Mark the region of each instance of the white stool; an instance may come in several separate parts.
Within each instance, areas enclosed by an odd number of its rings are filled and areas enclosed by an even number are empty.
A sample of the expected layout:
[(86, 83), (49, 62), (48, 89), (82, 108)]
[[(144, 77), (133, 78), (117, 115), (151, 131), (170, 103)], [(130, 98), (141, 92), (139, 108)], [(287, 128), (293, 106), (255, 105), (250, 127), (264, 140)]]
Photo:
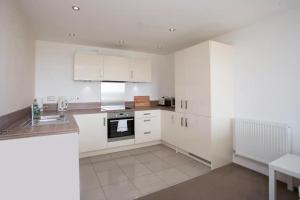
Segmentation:
[[(286, 154), (278, 159), (269, 163), (269, 200), (276, 200), (276, 172), (280, 172), (284, 174), (288, 175), (291, 177), (288, 182), (288, 189), (293, 189), (292, 181), (292, 177), (294, 177), (300, 179), (300, 156), (295, 155), (291, 154)], [(299, 193), (300, 191), (300, 185), (299, 187)], [(300, 193), (299, 195), (299, 200), (300, 200)]]

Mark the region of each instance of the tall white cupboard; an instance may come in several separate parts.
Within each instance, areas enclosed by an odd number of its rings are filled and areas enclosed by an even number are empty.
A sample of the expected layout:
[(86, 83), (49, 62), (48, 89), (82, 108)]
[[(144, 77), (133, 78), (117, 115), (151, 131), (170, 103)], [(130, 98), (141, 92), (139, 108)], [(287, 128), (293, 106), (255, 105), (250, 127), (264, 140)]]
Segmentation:
[(213, 169), (231, 162), (232, 152), (232, 131), (231, 120), (233, 116), (233, 66), (232, 62), (233, 58), (233, 50), (231, 46), (213, 41), (208, 41), (179, 51), (175, 53), (175, 83), (176, 113), (172, 116), (173, 130), (173, 136), (167, 136), (166, 142), (174, 145), (186, 151), (191, 155), (194, 156), (210, 165)]

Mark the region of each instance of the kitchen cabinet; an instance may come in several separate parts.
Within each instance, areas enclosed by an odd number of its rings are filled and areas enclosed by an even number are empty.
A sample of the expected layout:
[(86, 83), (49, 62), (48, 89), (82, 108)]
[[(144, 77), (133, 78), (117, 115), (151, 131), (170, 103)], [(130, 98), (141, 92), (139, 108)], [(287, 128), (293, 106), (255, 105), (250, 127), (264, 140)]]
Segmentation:
[(199, 45), (193, 46), (175, 53), (175, 94), (177, 102), (176, 109), (177, 112), (197, 114), (206, 116), (210, 116), (210, 51), (210, 42), (206, 42)]
[(174, 131), (173, 125), (174, 123), (174, 112), (166, 111), (162, 110), (161, 113), (161, 128), (162, 140), (166, 142), (171, 143), (171, 137), (172, 131)]
[(130, 61), (128, 58), (122, 57), (112, 56), (108, 56), (104, 55), (103, 58), (104, 76), (103, 80), (110, 81), (128, 81), (129, 77), (127, 76), (129, 69)]
[(77, 123), (79, 127), (80, 132), (79, 135), (79, 145), (80, 153), (81, 153), (100, 150), (106, 148), (107, 144), (107, 126), (106, 122), (107, 118), (107, 114), (105, 113), (98, 113), (96, 114), (90, 114), (76, 115), (74, 116)]
[(186, 87), (188, 79), (187, 80), (186, 72), (185, 57), (186, 51), (182, 50), (183, 51), (176, 52), (175, 55), (175, 78), (176, 82), (175, 87), (175, 100), (176, 98), (175, 108), (177, 112), (185, 112), (185, 105)]
[(129, 58), (117, 56), (101, 55), (96, 51), (79, 51), (75, 53), (74, 62), (74, 80), (81, 81), (113, 81), (136, 82), (151, 82), (152, 71), (151, 67), (151, 63), (150, 59), (143, 59)]
[(21, 199), (32, 200), (57, 200), (61, 199), (68, 200), (80, 200), (80, 188), (78, 142), (78, 133), (74, 133), (52, 134), (40, 136), (2, 140), (0, 142), (0, 157), (1, 161), (0, 170), (0, 184), (1, 190), (0, 195), (0, 199), (5, 200), (17, 200)]
[(99, 55), (98, 52), (80, 51), (75, 53), (74, 64), (74, 80), (87, 81), (101, 81), (103, 78), (103, 56)]
[(199, 157), (208, 161), (211, 161), (211, 133), (210, 126), (211, 128), (210, 118), (208, 117), (199, 116), (191, 114), (186, 114), (182, 115), (182, 127), (184, 127), (184, 138), (182, 141), (182, 148), (191, 153)]
[(152, 111), (136, 111), (135, 114), (135, 144), (143, 143), (148, 142), (154, 141), (161, 140), (161, 118), (160, 111), (158, 110), (154, 110)]
[(162, 140), (172, 145), (180, 148), (181, 146), (181, 141), (183, 137), (182, 137), (184, 132), (179, 129), (183, 129), (180, 125), (180, 123), (178, 123), (180, 119), (180, 114), (170, 111), (161, 111), (161, 124)]
[(208, 41), (179, 51), (175, 53), (175, 89), (176, 105), (175, 110), (178, 116), (176, 122), (180, 127), (176, 129), (176, 145), (191, 154), (211, 165), (212, 168), (216, 168), (231, 162), (232, 155), (233, 151), (232, 146), (232, 138), (231, 119), (233, 116), (233, 58), (233, 50), (231, 46), (213, 41)]
[(151, 82), (151, 78), (152, 72), (151, 67), (151, 63), (149, 59), (131, 59), (131, 61), (129, 69), (129, 81), (132, 82)]
[(187, 66), (185, 70), (186, 71), (184, 80), (186, 80), (185, 85), (185, 90), (184, 103), (185, 113), (187, 113), (206, 116), (210, 116), (210, 108), (211, 104), (210, 99), (210, 87), (211, 89), (210, 74), (211, 70), (210, 69), (210, 42), (206, 42), (206, 43), (199, 45), (194, 46), (186, 49), (185, 58), (185, 66)]
[(135, 111), (135, 117), (136, 119), (140, 118), (144, 118), (147, 117), (145, 118), (149, 117), (147, 118), (152, 117), (159, 117), (161, 111), (159, 110), (146, 110), (142, 111)]

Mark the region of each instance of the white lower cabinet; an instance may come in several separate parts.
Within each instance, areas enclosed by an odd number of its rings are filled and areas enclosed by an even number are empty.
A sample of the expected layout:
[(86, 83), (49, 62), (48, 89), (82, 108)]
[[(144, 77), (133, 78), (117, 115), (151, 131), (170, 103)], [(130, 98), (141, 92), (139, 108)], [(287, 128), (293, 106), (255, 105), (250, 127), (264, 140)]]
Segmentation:
[(174, 140), (175, 124), (175, 113), (170, 111), (161, 111), (161, 126), (162, 140), (167, 142), (171, 144), (174, 144)]
[(187, 151), (208, 161), (211, 161), (211, 151), (210, 153), (211, 148), (210, 145), (211, 143), (210, 118), (207, 117), (197, 116), (190, 114), (187, 114), (183, 115), (183, 121), (184, 121), (183, 125), (185, 129), (184, 133), (185, 139), (183, 140), (184, 142), (184, 147)]
[(74, 116), (77, 123), (79, 127), (79, 145), (80, 153), (81, 153), (100, 150), (106, 148), (107, 144), (107, 126), (106, 122), (107, 118), (107, 114), (105, 113), (98, 113), (96, 114), (90, 114), (76, 115)]
[(161, 123), (160, 121), (161, 119), (159, 110), (156, 110), (152, 111), (136, 111), (135, 114), (135, 144), (143, 143), (148, 142), (154, 141), (161, 140)]
[(162, 117), (161, 121), (162, 133), (162, 140), (172, 145), (177, 147), (182, 148), (182, 143), (183, 145), (182, 139), (184, 139), (183, 132), (183, 127), (180, 126), (180, 114), (170, 111), (162, 111), (161, 117)]
[(191, 154), (210, 165), (213, 169), (227, 164), (231, 162), (232, 154), (233, 153), (232, 146), (232, 132), (230, 124), (230, 120), (224, 124), (224, 118), (214, 118), (202, 116), (191, 114), (180, 113), (168, 111), (162, 111), (162, 118), (161, 122), (162, 130), (162, 140), (165, 142), (185, 151)]

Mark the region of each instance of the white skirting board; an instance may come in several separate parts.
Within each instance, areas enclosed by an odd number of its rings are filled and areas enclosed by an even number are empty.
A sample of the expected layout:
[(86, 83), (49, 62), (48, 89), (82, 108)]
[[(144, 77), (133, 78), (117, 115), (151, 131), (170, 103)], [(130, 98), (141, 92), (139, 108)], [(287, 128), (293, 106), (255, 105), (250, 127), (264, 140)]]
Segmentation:
[[(268, 176), (268, 166), (265, 164), (260, 163), (246, 158), (244, 157), (234, 155), (233, 158), (233, 163), (235, 163), (244, 167), (252, 170), (265, 175)], [(282, 174), (279, 173), (277, 176), (277, 180), (279, 180), (285, 183), (287, 183), (288, 179), (286, 175)], [(300, 184), (300, 180), (294, 179), (293, 182), (294, 187), (298, 187)]]

